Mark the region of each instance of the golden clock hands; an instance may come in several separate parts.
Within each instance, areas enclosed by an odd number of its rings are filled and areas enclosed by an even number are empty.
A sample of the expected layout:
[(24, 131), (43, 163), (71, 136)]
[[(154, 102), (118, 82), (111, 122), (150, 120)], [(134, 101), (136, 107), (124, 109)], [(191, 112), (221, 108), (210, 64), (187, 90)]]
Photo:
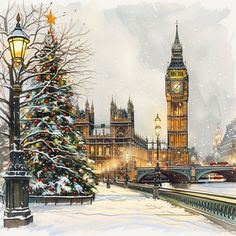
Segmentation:
[(179, 82), (175, 88), (176, 93), (178, 91), (180, 87), (180, 83)]

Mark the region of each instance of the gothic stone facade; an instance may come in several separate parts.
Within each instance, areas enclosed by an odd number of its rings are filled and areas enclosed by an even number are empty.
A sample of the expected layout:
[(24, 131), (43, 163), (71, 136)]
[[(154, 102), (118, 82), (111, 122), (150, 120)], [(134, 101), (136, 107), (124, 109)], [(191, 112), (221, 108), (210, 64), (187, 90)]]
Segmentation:
[(94, 161), (94, 165), (98, 173), (107, 177), (109, 173), (110, 177), (116, 176), (119, 178), (123, 178), (128, 173), (131, 179), (135, 179), (135, 168), (138, 167), (148, 166), (148, 147), (147, 140), (139, 136), (135, 133), (134, 114), (134, 108), (133, 103), (129, 98), (127, 109), (118, 109), (116, 103), (112, 100), (110, 106), (110, 124), (108, 125), (103, 124), (99, 125), (95, 125), (94, 114), (94, 107), (92, 103), (91, 107), (87, 101), (85, 105), (85, 110), (79, 110), (79, 117), (76, 123), (79, 129), (83, 135), (86, 141), (86, 151), (87, 157)]

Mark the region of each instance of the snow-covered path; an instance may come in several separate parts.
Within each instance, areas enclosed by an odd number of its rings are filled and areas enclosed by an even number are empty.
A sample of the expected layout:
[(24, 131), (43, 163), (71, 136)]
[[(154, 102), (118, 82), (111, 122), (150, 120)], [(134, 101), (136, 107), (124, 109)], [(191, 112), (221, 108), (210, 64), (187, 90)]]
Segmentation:
[(98, 193), (95, 202), (91, 205), (57, 205), (59, 206), (50, 205), (46, 206), (42, 205), (30, 205), (34, 216), (34, 224), (16, 229), (4, 229), (2, 223), (3, 207), (0, 207), (0, 236), (58, 236), (90, 236), (103, 235), (107, 236), (122, 235), (138, 235), (151, 236), (155, 235), (182, 236), (190, 236), (194, 235), (209, 236), (223, 235), (224, 236), (235, 235), (234, 233), (227, 231), (200, 215), (193, 215), (180, 208), (175, 207), (168, 203), (160, 200), (154, 200), (149, 196), (135, 192), (131, 190), (113, 186), (109, 189), (106, 189), (104, 184), (101, 183), (98, 188)]

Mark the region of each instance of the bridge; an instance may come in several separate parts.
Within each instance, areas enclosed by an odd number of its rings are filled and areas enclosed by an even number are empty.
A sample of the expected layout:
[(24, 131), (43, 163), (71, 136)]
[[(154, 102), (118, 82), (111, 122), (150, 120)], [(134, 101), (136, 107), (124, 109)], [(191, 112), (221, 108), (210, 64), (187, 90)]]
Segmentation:
[[(158, 187), (158, 198), (165, 200), (174, 204), (202, 215), (206, 217), (228, 229), (236, 231), (236, 198), (233, 196), (229, 196), (222, 194), (215, 194), (206, 192), (189, 190), (174, 188), (166, 188)], [(153, 185), (143, 184), (129, 183), (128, 186), (129, 188), (153, 194)]]
[[(232, 182), (236, 182), (236, 167), (234, 166), (170, 166), (168, 167), (162, 167), (161, 170), (161, 179), (166, 179), (170, 181), (172, 183), (193, 183), (197, 182), (205, 175), (212, 173), (216, 173), (224, 176), (227, 182), (228, 181)], [(139, 167), (141, 168), (137, 168), (137, 177), (136, 181), (139, 183), (149, 183), (153, 182), (154, 178), (154, 167)]]

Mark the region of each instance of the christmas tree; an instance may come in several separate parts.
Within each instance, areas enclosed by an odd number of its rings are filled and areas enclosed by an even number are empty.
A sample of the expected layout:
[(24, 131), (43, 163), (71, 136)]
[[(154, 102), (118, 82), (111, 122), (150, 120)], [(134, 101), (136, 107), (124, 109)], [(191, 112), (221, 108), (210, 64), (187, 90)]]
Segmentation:
[(93, 193), (95, 189), (95, 181), (96, 177), (92, 166), (85, 157), (85, 145), (82, 136), (75, 125), (76, 115), (76, 110), (73, 104), (75, 98), (71, 84), (67, 75), (67, 71), (61, 67), (62, 56), (60, 50), (60, 46), (56, 39), (54, 31), (52, 27), (55, 18), (50, 12), (48, 19), (50, 28), (45, 38), (45, 44), (38, 57), (40, 58), (39, 63), (35, 70), (36, 79), (32, 81), (29, 91), (32, 91), (25, 96), (28, 101), (28, 105), (22, 110), (22, 123), (21, 127), (23, 139), (22, 142), (25, 152), (26, 162), (34, 177), (31, 186), (31, 191), (33, 194), (56, 195), (87, 195)]

